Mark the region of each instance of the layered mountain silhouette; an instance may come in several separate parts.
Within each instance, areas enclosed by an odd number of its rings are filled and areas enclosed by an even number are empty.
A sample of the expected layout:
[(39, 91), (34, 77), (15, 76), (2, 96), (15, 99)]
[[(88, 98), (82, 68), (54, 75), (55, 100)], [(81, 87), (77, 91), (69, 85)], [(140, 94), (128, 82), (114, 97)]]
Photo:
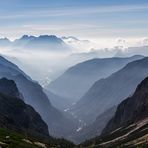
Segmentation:
[(21, 96), (15, 83), (13, 80), (9, 80), (5, 78), (1, 78), (3, 79), (0, 79), (0, 126), (1, 128), (5, 128), (10, 130), (14, 130), (20, 132), (36, 137), (40, 137), (45, 138), (49, 137), (48, 128), (46, 124), (42, 119), (40, 115), (30, 106), (24, 103), (19, 97)]
[(8, 46), (12, 48), (21, 49), (27, 50), (28, 49), (32, 49), (36, 50), (39, 49), (53, 51), (57, 51), (70, 50), (70, 48), (62, 39), (57, 37), (58, 36), (52, 35), (41, 35), (37, 37), (35, 36), (23, 35), (22, 37), (13, 41), (8, 40), (10, 39), (4, 38), (0, 39), (0, 47), (6, 47)]
[[(70, 118), (65, 116), (65, 114), (61, 112), (51, 105), (50, 101), (49, 100), (43, 91), (42, 87), (37, 83), (32, 80), (23, 72), (15, 65), (8, 61), (2, 57), (0, 57), (0, 78), (6, 77), (7, 79), (14, 80), (16, 83), (20, 93), (21, 93), (25, 102), (26, 103), (32, 106), (41, 116), (43, 120), (47, 123), (49, 131), (50, 134), (56, 136), (61, 137), (65, 137), (69, 135), (75, 128), (75, 124), (74, 123)], [(64, 125), (68, 124), (67, 125), (67, 126)]]
[(68, 69), (67, 71), (54, 81), (51, 82), (47, 88), (47, 89), (56, 94), (63, 97), (68, 98), (74, 102), (78, 101), (80, 97), (82, 97), (86, 92), (93, 84), (96, 81), (102, 78), (105, 78), (122, 68), (128, 63), (135, 60), (143, 58), (143, 56), (137, 56), (139, 55), (127, 58), (115, 58), (95, 59), (89, 60), (78, 64)]
[(78, 116), (82, 119), (87, 123), (91, 123), (101, 114), (108, 109), (118, 104), (126, 98), (133, 93), (136, 88), (136, 87), (148, 74), (148, 58), (143, 58), (145, 59), (138, 60), (130, 63), (120, 70), (116, 72), (107, 78), (97, 81), (80, 100), (74, 107), (72, 110), (73, 113)]
[[(63, 73), (60, 77), (53, 81), (44, 89), (39, 84), (39, 83), (33, 80), (17, 66), (0, 56), (0, 148), (6, 140), (6, 136), (2, 137), (3, 132), (16, 132), (16, 136), (18, 132), (24, 140), (27, 137), (32, 139), (41, 137), (45, 140), (43, 144), (50, 147), (55, 147), (69, 145), (67, 147), (111, 147), (130, 146), (134, 145), (139, 146), (147, 142), (148, 124), (148, 90), (148, 77), (148, 58), (140, 55), (132, 56), (134, 53), (139, 54), (143, 53), (147, 54), (147, 46), (141, 47), (129, 47), (127, 53), (133, 57), (120, 58), (122, 57), (104, 58), (96, 58), (101, 53), (110, 54), (108, 50), (101, 51), (93, 50), (88, 53), (75, 53), (60, 60), (67, 63), (63, 65), (71, 68)], [(7, 48), (21, 53), (31, 51), (55, 51), (62, 51), (60, 52), (73, 50), (69, 45), (76, 42), (83, 42), (74, 37), (66, 37), (60, 38), (53, 35), (41, 35), (37, 37), (35, 36), (24, 35), (20, 38), (12, 41), (6, 38), (0, 38), (0, 49)], [(72, 140), (76, 143), (80, 143), (88, 139), (91, 139), (77, 146), (72, 143), (61, 139), (55, 139), (49, 136), (50, 135), (57, 138), (62, 137)], [(116, 55), (127, 55), (124, 53), (120, 52), (120, 48), (114, 51)], [(84, 61), (86, 58), (87, 61), (74, 65), (78, 61)], [(30, 144), (35, 146), (35, 141)], [(95, 57), (95, 59), (88, 60), (92, 57)], [(12, 136), (9, 141), (6, 145), (10, 143)], [(68, 62), (65, 60), (70, 59)], [(22, 143), (22, 138), (20, 140)]]
[(148, 78), (145, 78), (137, 87), (134, 93), (131, 97), (129, 97), (120, 103), (118, 106), (115, 114), (109, 122), (103, 131), (102, 135), (99, 137), (97, 137), (87, 141), (80, 146), (85, 147), (92, 147), (90, 146), (97, 147), (124, 147), (147, 147), (147, 142), (148, 134), (147, 136), (148, 130)]
[(44, 50), (45, 49), (53, 51), (56, 50), (67, 50), (68, 48), (68, 47), (63, 41), (63, 40), (53, 35), (42, 35), (38, 37), (25, 35), (19, 39), (15, 40), (13, 45), (16, 47), (22, 47), (28, 49), (40, 49)]

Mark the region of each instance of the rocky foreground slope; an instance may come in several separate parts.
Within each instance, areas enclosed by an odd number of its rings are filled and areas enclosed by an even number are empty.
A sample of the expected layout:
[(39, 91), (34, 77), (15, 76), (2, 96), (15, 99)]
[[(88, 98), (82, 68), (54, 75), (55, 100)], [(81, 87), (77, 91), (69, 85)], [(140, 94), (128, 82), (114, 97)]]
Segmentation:
[(91, 140), (87, 141), (80, 146), (85, 147), (96, 147), (94, 148), (99, 147), (97, 148), (104, 147), (147, 147), (148, 145), (148, 140), (147, 142), (148, 136), (148, 78), (146, 78), (140, 83), (136, 89), (135, 93), (130, 97), (129, 97), (118, 105), (116, 112), (113, 118), (109, 121), (107, 125), (103, 131), (102, 135)]

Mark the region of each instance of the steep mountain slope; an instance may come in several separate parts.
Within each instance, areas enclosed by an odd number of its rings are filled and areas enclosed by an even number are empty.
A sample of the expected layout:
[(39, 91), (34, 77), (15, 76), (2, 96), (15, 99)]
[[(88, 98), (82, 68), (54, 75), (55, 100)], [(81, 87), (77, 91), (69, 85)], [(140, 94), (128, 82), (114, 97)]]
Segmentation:
[(75, 141), (75, 143), (80, 143), (87, 140), (95, 137), (100, 135), (108, 122), (114, 115), (116, 110), (116, 106), (113, 107), (104, 112), (96, 118), (96, 120), (91, 124), (87, 126), (81, 127), (83, 128), (73, 134), (72, 137), (73, 137), (73, 141)]
[(130, 97), (125, 100), (121, 103), (119, 104), (116, 112), (114, 116), (110, 121), (104, 130), (103, 133), (107, 133), (112, 131), (120, 127), (126, 126), (130, 124), (132, 124), (140, 120), (142, 120), (148, 117), (148, 77), (142, 81), (138, 86), (136, 89), (135, 93)]
[(105, 78), (114, 72), (115, 72), (121, 68), (122, 68), (128, 63), (135, 60), (143, 58), (142, 56), (132, 56), (134, 57), (124, 58), (112, 58), (98, 59), (94, 59), (83, 62), (74, 66), (70, 68), (62, 75), (54, 81), (50, 83), (47, 89), (56, 94), (60, 96), (62, 96), (66, 98), (70, 98), (71, 100), (75, 102), (78, 101), (79, 98), (92, 86), (95, 81), (100, 79), (101, 78)]
[(120, 103), (124, 99), (133, 93), (136, 87), (148, 74), (148, 58), (143, 59), (132, 62), (128, 64), (122, 69), (105, 79), (102, 79), (96, 82), (74, 107), (72, 110), (72, 112), (88, 123), (90, 123), (96, 119), (96, 117), (111, 107)]
[(147, 139), (148, 137), (148, 78), (146, 78), (137, 86), (136, 90), (132, 96), (121, 102), (118, 106), (115, 114), (112, 118), (108, 123), (104, 130), (102, 135), (99, 137), (90, 140), (84, 143), (82, 147), (102, 147), (147, 147), (148, 145)]
[[(52, 106), (50, 102), (47, 97), (43, 91), (42, 87), (37, 83), (33, 81), (24, 75), (18, 67), (9, 62), (5, 59), (2, 57), (0, 57), (0, 78), (5, 77), (7, 78), (15, 81), (20, 92), (23, 95), (25, 103), (29, 104), (30, 105), (38, 112), (46, 123), (47, 123), (49, 131), (50, 134), (56, 136), (61, 137), (66, 137), (76, 128), (72, 120), (67, 117), (61, 112)], [(65, 127), (66, 123), (68, 125)]]
[(30, 106), (25, 104), (19, 97), (19, 92), (14, 81), (10, 80), (8, 80), (4, 78), (5, 79), (0, 79), (0, 126), (1, 128), (5, 128), (17, 131), (25, 132), (25, 133), (36, 137), (46, 137), (46, 139), (49, 135), (48, 132), (48, 128), (44, 121), (43, 121), (38, 113)]

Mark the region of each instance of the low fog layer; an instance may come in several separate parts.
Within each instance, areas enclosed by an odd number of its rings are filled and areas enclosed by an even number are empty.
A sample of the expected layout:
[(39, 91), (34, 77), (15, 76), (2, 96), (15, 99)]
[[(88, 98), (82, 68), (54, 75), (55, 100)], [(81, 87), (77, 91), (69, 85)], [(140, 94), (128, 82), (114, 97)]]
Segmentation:
[[(148, 45), (147, 47), (148, 42), (147, 37), (139, 41), (135, 41), (135, 44), (132, 42), (128, 42), (123, 39), (119, 39), (115, 40), (115, 46), (111, 46), (111, 48), (100, 48), (99, 44), (101, 41), (97, 43), (96, 41), (94, 42), (87, 40), (81, 40), (74, 37), (63, 37), (59, 38), (55, 36), (48, 36), (46, 35), (37, 37), (25, 35), (19, 39), (17, 39), (13, 42), (6, 38), (0, 39), (0, 53), (8, 59), (16, 64), (24, 71), (43, 86), (47, 85), (54, 80), (70, 67), (80, 62), (94, 58), (114, 57), (115, 56), (124, 57), (131, 56), (137, 54), (148, 55)], [(127, 47), (131, 45), (138, 46), (136, 47)]]

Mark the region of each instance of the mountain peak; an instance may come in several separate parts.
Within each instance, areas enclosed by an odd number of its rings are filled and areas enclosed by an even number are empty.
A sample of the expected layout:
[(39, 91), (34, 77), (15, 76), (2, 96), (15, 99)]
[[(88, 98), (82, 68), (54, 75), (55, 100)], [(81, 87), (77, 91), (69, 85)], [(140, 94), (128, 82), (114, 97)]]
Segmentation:
[(0, 38), (0, 46), (5, 47), (11, 45), (12, 42), (7, 38)]
[[(23, 35), (20, 39), (20, 40), (24, 40), (31, 39), (35, 38), (35, 36)], [(19, 40), (18, 38), (17, 40)]]
[(56, 38), (57, 40), (58, 37), (54, 35), (40, 35), (39, 38)]
[(0, 38), (1, 41), (10, 41), (8, 38), (4, 37), (5, 38)]
[(52, 35), (41, 35), (38, 37), (37, 38), (40, 42), (41, 40), (50, 42), (55, 43), (64, 43), (62, 39), (57, 37), (58, 36)]

